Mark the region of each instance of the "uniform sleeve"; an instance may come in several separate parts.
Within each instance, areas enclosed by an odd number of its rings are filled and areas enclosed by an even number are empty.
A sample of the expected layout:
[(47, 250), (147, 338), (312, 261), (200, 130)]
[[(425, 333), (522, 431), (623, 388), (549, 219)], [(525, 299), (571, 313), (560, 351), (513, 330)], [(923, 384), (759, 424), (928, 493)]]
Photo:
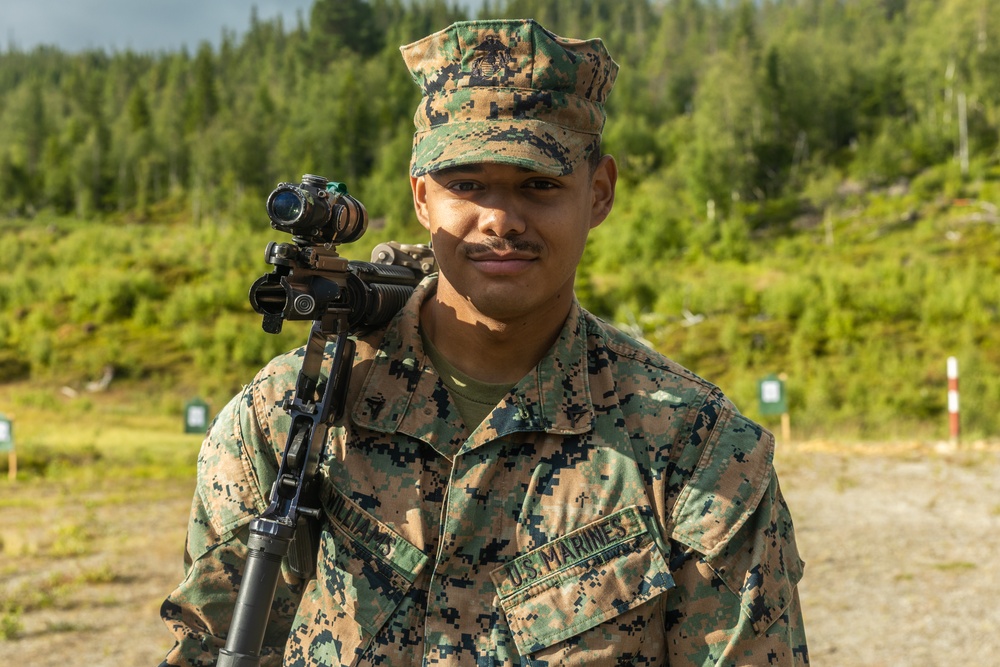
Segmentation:
[(781, 493), (772, 463), (774, 441), (770, 433), (742, 416), (724, 398), (703, 406), (694, 430), (692, 453), (687, 465), (690, 475), (673, 508), (670, 565), (676, 586), (667, 596), (664, 621), (668, 636), (669, 664), (675, 666), (808, 665), (808, 653), (797, 589), (803, 568), (795, 543), (792, 519)]
[[(246, 560), (250, 521), (267, 507), (262, 489), (269, 489), (276, 474), (276, 462), (273, 447), (261, 427), (255, 410), (252, 389), (248, 388), (225, 407), (213, 424), (199, 454), (197, 483), (190, 516), (185, 551), (185, 578), (161, 605), (161, 617), (177, 641), (161, 666), (189, 667), (214, 665), (220, 648), (224, 646)], [(300, 582), (283, 567), (261, 654), (261, 666), (280, 666), (283, 649), (301, 592)]]

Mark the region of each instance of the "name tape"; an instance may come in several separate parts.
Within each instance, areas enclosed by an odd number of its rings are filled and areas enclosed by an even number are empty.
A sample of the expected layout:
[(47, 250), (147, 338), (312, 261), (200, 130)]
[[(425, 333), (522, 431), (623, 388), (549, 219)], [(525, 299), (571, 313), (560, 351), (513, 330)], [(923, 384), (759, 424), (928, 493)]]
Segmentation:
[(538, 582), (548, 576), (573, 567), (603, 553), (613, 549), (648, 531), (635, 507), (628, 507), (600, 520), (569, 533), (515, 559), (492, 573), (499, 595), (504, 598)]

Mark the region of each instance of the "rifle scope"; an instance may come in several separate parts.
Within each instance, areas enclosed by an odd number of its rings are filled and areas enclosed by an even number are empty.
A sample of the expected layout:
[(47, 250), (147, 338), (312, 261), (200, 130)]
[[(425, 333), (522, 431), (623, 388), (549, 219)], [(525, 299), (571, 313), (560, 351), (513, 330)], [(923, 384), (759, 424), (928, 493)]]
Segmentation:
[(344, 184), (329, 181), (321, 176), (305, 174), (300, 184), (280, 183), (267, 198), (266, 209), (273, 228), (291, 234), (312, 244), (350, 243), (360, 238), (366, 232), (368, 220), (367, 213), (362, 203), (348, 195)]

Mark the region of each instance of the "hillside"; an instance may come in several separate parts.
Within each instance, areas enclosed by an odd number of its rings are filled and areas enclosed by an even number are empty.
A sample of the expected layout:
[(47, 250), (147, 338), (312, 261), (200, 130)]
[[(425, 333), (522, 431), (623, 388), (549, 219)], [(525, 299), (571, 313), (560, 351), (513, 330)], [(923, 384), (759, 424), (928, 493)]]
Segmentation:
[[(722, 386), (749, 415), (758, 416), (757, 383), (765, 374), (785, 374), (795, 435), (943, 440), (947, 435), (945, 359), (960, 359), (963, 427), (968, 438), (993, 438), (1000, 430), (1000, 275), (996, 254), (1000, 197), (1000, 44), (989, 32), (1000, 23), (1000, 4), (969, 0), (888, 0), (727, 2), (627, 0), (499, 0), (482, 5), (494, 17), (532, 16), (562, 35), (601, 35), (622, 68), (607, 108), (604, 146), (622, 168), (615, 213), (594, 232), (577, 281), (583, 304), (649, 341), (654, 347)], [(273, 185), (312, 172), (347, 182), (374, 219), (369, 235), (342, 253), (362, 260), (379, 240), (420, 241), (406, 180), (417, 91), (400, 60), (397, 46), (469, 15), (443, 0), (316, 0), (307, 23), (291, 27), (254, 18), (245, 35), (225, 34), (219, 49), (205, 43), (193, 53), (64, 53), (50, 48), (0, 53), (0, 243), (8, 263), (0, 276), (0, 382), (14, 401), (93, 400), (104, 383), (163, 415), (196, 393), (218, 406), (269, 357), (306, 340), (305, 325), (288, 325), (280, 336), (264, 334), (246, 299), (250, 283), (265, 271), (264, 246), (279, 235), (268, 227), (262, 204)]]
[[(629, 263), (620, 229), (629, 207), (627, 187), (619, 199), (624, 215), (615, 214), (594, 232), (577, 286), (584, 305), (650, 342), (657, 349), (725, 388), (747, 413), (758, 417), (757, 382), (768, 373), (785, 373), (795, 434), (845, 438), (945, 438), (947, 434), (945, 358), (957, 355), (961, 368), (963, 424), (969, 438), (994, 435), (1000, 427), (993, 408), (1000, 399), (1000, 262), (995, 251), (1000, 235), (995, 204), (1000, 180), (988, 176), (949, 195), (941, 176), (930, 174), (882, 191), (854, 192), (846, 184), (824, 212), (802, 209), (785, 220), (760, 224), (738, 241), (716, 240), (672, 258), (647, 257), (639, 248)], [(92, 222), (46, 216), (5, 222), (2, 245), (12, 262), (1, 277), (0, 370), (5, 382), (27, 382), (52, 394), (88, 396), (88, 387), (111, 368), (114, 387), (133, 387), (148, 408), (159, 413), (176, 411), (181, 400), (198, 393), (218, 407), (270, 357), (306, 341), (307, 324), (289, 321), (279, 337), (264, 333), (246, 298), (251, 282), (272, 268), (263, 261), (264, 245), (283, 236), (260, 221), (222, 219), (193, 225), (182, 211), (165, 212), (141, 223), (124, 217)], [(361, 260), (387, 233), (374, 229), (356, 244), (341, 247), (344, 255)], [(421, 242), (417, 224), (397, 241)], [(739, 256), (712, 254), (735, 244)], [(710, 236), (713, 222), (704, 219), (700, 232)]]

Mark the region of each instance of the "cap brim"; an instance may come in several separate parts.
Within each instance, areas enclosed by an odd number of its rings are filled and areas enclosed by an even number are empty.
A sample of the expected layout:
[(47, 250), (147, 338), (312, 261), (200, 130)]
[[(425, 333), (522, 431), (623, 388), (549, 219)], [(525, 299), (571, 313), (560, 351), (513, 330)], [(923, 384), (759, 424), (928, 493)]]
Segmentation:
[(535, 119), (525, 119), (516, 121), (478, 121), (450, 123), (415, 134), (410, 173), (414, 177), (445, 168), (485, 163), (508, 164), (555, 176), (569, 174), (587, 159), (590, 152), (599, 144), (600, 135), (568, 130), (560, 126)]

